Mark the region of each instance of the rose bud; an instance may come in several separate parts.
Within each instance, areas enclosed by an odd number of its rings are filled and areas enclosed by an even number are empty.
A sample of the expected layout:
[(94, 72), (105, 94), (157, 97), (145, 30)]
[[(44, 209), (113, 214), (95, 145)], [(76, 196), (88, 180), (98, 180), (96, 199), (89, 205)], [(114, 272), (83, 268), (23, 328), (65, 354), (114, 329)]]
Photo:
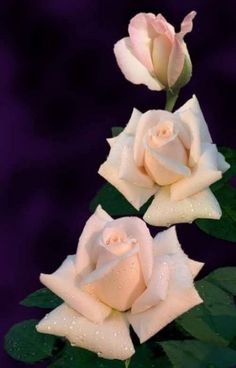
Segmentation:
[(158, 91), (164, 89), (179, 89), (188, 82), (191, 77), (192, 71), (192, 67), (190, 57), (183, 37), (192, 30), (192, 21), (197, 12), (191, 11), (184, 19), (182, 23), (180, 32), (176, 33), (173, 26), (169, 23), (166, 20), (161, 14), (155, 15), (151, 13), (139, 13), (131, 19), (128, 29), (129, 36), (122, 39), (115, 44), (114, 51), (117, 62), (126, 79), (135, 84), (145, 84), (149, 89)]
[(152, 195), (156, 196), (144, 216), (145, 221), (152, 225), (161, 226), (168, 226), (175, 223), (190, 222), (198, 218), (220, 219), (221, 215), (221, 209), (209, 186), (220, 179), (222, 175), (230, 166), (218, 151), (216, 145), (212, 141), (209, 131), (198, 102), (195, 96), (174, 113), (162, 110), (150, 110), (143, 114), (135, 108), (128, 124), (121, 134), (109, 141), (111, 148), (106, 162), (102, 164), (98, 173), (119, 190), (134, 207), (138, 210)]
[(204, 264), (189, 259), (182, 250), (177, 238), (175, 227), (159, 233), (153, 240), (144, 221), (136, 217), (125, 217), (114, 220), (99, 206), (96, 211), (87, 222), (80, 237), (76, 254), (68, 257), (58, 269), (51, 275), (41, 274), (40, 279), (43, 284), (64, 300), (64, 303), (48, 314), (37, 326), (38, 332), (66, 337), (72, 345), (84, 348), (92, 351), (104, 358), (125, 360), (131, 357), (135, 352), (128, 328), (130, 323), (142, 343), (147, 340), (176, 318), (198, 304), (203, 302), (194, 286), (193, 280)]

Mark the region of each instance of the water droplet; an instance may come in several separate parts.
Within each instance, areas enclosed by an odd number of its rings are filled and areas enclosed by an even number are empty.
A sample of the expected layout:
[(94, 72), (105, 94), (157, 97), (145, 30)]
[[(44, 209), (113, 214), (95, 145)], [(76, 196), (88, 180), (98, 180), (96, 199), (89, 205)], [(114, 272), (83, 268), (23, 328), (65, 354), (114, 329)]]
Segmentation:
[(99, 330), (96, 330), (95, 333), (97, 336), (99, 334)]
[(50, 330), (51, 330), (51, 326), (47, 326), (47, 329)]
[(101, 357), (102, 356), (102, 352), (98, 351), (100, 352), (97, 352), (98, 357)]

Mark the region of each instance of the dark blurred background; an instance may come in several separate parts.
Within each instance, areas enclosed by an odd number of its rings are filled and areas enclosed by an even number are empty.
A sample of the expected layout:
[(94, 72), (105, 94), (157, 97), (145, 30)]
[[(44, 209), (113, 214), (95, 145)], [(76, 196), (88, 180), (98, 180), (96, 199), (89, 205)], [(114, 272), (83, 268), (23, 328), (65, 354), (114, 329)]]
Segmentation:
[[(199, 11), (194, 23), (193, 32), (186, 37), (194, 67), (192, 80), (182, 93), (178, 101), (178, 107), (195, 93), (199, 100), (214, 140), (217, 144), (235, 147), (235, 126), (236, 48), (235, 1), (208, 1), (190, 0), (186, 1), (156, 0), (124, 1), (98, 0), (77, 0), (13, 1), (0, 1), (0, 127), (0, 186), (1, 219), (0, 224), (1, 246), (0, 286), (1, 310), (1, 338), (12, 324), (27, 318), (40, 318), (45, 312), (20, 306), (18, 302), (31, 292), (40, 287), (38, 279), (40, 272), (50, 273), (58, 267), (67, 254), (74, 254), (78, 238), (89, 214), (89, 202), (104, 180), (97, 175), (98, 168), (109, 151), (104, 139), (110, 135), (110, 128), (115, 125), (123, 125), (128, 121), (133, 105), (143, 111), (152, 108), (164, 108), (164, 93), (151, 92), (143, 86), (135, 86), (124, 79), (116, 64), (112, 49), (115, 42), (126, 35), (129, 19), (140, 11), (161, 13), (178, 28), (183, 17), (193, 9)], [(236, 245), (208, 237), (194, 225), (180, 225), (178, 232), (184, 249), (193, 258), (207, 262), (204, 273), (223, 265), (236, 265)], [(1, 367), (5, 368), (26, 366), (12, 360), (4, 354), (1, 358)], [(36, 367), (46, 367), (43, 363)]]

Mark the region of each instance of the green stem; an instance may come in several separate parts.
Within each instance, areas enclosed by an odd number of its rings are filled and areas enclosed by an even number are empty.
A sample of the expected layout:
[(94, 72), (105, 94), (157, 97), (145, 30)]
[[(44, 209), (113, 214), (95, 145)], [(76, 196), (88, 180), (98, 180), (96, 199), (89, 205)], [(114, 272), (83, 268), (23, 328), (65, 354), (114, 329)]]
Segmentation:
[(172, 112), (176, 102), (179, 95), (179, 90), (174, 91), (168, 90), (166, 92), (166, 101), (165, 110), (170, 111), (168, 112)]
[(130, 358), (126, 360), (125, 361), (125, 368), (128, 368), (130, 364), (131, 360), (131, 358)]

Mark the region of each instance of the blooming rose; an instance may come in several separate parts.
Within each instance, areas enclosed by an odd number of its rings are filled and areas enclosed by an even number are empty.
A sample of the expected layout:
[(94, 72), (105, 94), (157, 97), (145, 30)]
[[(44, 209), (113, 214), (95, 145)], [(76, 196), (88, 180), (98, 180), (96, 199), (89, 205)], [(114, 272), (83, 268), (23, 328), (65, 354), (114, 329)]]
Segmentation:
[(191, 76), (192, 68), (190, 57), (185, 43), (183, 39), (186, 34), (192, 30), (192, 21), (197, 12), (191, 11), (184, 19), (181, 25), (181, 29), (179, 33), (175, 33), (174, 27), (166, 21), (166, 20), (161, 14), (155, 15), (151, 13), (140, 13), (131, 19), (128, 30), (129, 37), (124, 38), (117, 42), (114, 47), (114, 52), (119, 66), (125, 77), (134, 84), (146, 84), (150, 90), (159, 90), (175, 86), (179, 88), (188, 82)]
[(212, 140), (197, 99), (195, 96), (174, 113), (161, 110), (150, 110), (143, 114), (134, 109), (128, 125), (119, 136), (108, 140), (111, 146), (109, 155), (105, 163), (101, 165), (99, 172), (104, 178), (117, 188), (137, 210), (155, 193), (156, 195), (144, 217), (145, 221), (152, 225), (161, 226), (167, 226), (174, 223), (191, 222), (197, 218), (206, 218), (219, 219), (221, 215), (221, 210), (215, 197), (208, 187), (222, 177), (222, 173), (229, 168), (229, 164), (225, 162), (224, 158), (217, 150), (216, 145), (212, 144)]
[(36, 327), (39, 332), (66, 337), (72, 344), (95, 352), (103, 358), (125, 360), (134, 354), (135, 350), (129, 332), (130, 323), (141, 341), (144, 342), (177, 317), (202, 301), (193, 284), (193, 280), (204, 264), (189, 259), (184, 253), (178, 241), (174, 227), (159, 233), (153, 240), (144, 221), (136, 217), (126, 217), (114, 220), (99, 206), (96, 211), (87, 222), (80, 238), (76, 255), (67, 257), (57, 271), (50, 275), (41, 274), (40, 278), (42, 283), (63, 299), (64, 303), (46, 316)]

